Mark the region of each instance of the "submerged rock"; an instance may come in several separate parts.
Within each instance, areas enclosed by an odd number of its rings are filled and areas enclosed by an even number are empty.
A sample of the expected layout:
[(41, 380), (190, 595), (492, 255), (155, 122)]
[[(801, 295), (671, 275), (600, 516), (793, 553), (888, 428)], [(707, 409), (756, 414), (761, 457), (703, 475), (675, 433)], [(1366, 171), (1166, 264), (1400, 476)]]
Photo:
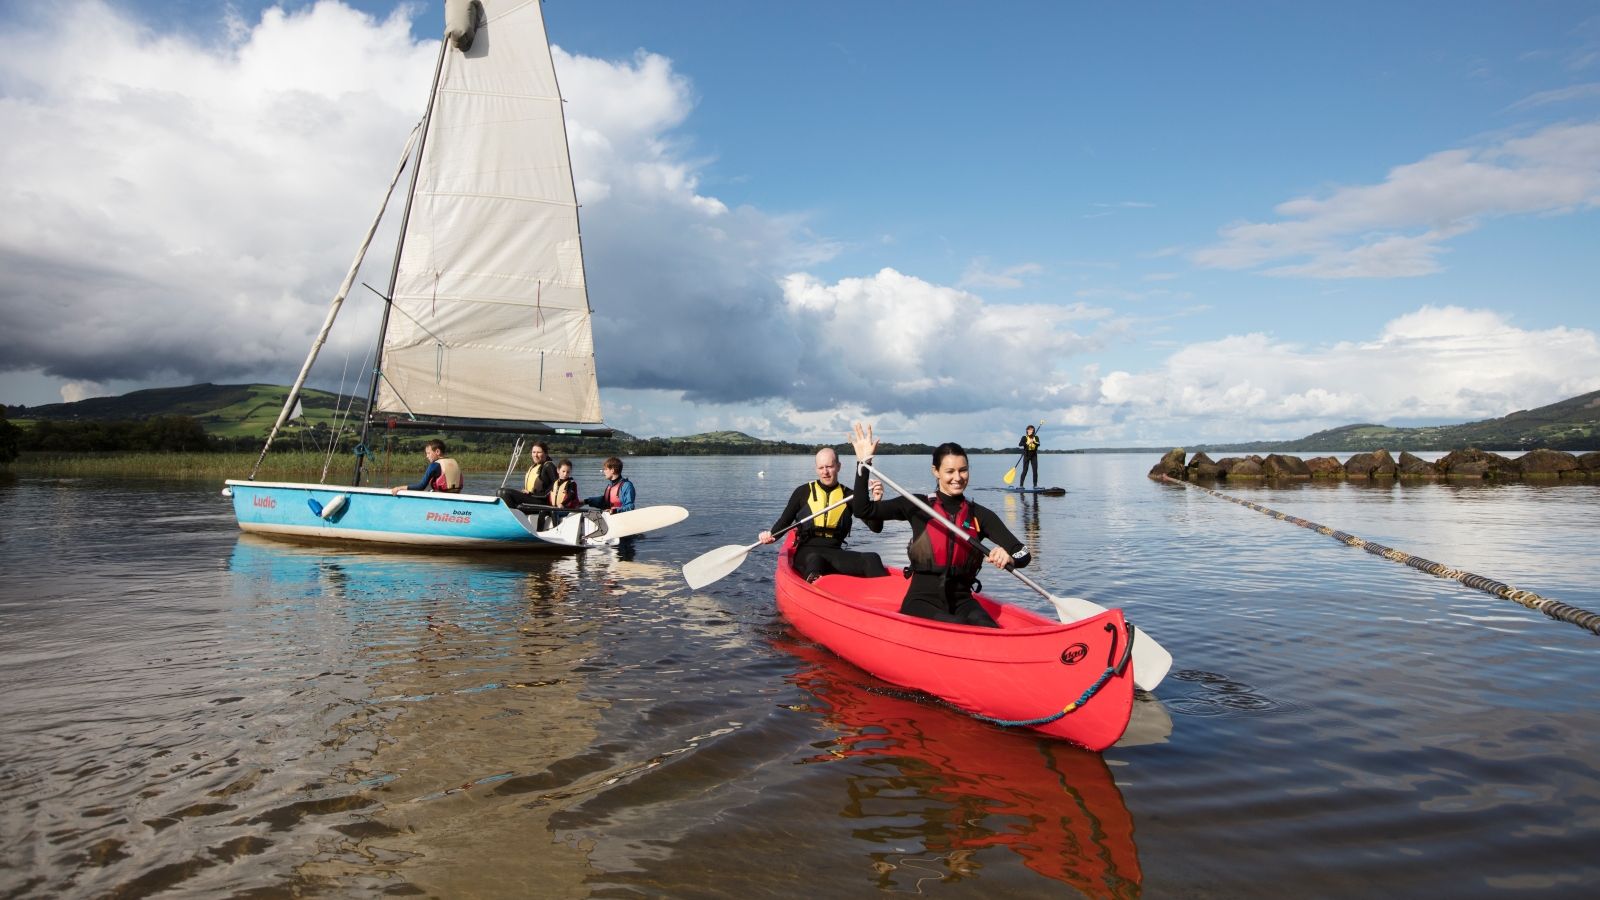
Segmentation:
[(1354, 454), (1345, 462), (1347, 477), (1354, 479), (1365, 479), (1389, 477), (1396, 477), (1398, 467), (1386, 449), (1380, 449), (1374, 452)]
[(1179, 480), (1185, 479), (1186, 472), (1184, 463), (1186, 454), (1182, 448), (1176, 448), (1167, 452), (1158, 464), (1152, 468), (1148, 474), (1151, 479), (1160, 480), (1163, 474)]
[(1288, 455), (1271, 454), (1264, 459), (1261, 465), (1263, 476), (1270, 478), (1310, 479), (1311, 471), (1306, 462), (1297, 457)]
[(1498, 479), (1517, 478), (1521, 473), (1516, 462), (1497, 454), (1470, 447), (1452, 451), (1435, 464), (1437, 469), (1448, 478), (1470, 478)]
[(1437, 467), (1432, 463), (1425, 461), (1406, 451), (1402, 451), (1397, 464), (1397, 470), (1400, 477), (1407, 478), (1436, 479), (1439, 475)]

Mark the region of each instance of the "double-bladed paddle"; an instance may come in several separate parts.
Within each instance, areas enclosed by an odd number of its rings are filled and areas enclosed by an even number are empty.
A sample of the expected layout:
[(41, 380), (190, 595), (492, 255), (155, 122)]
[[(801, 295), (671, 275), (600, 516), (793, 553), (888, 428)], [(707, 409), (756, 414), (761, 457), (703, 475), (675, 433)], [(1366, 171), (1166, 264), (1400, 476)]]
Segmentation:
[[(1146, 691), (1153, 691), (1170, 669), (1172, 662), (1171, 654), (1140, 628), (1135, 634), (1132, 650), (1135, 685)], [(948, 519), (937, 513), (918, 496), (907, 491), (869, 463), (861, 462), (861, 466), (898, 492), (929, 517), (981, 555), (985, 557), (989, 551), (982, 541), (974, 538)], [(1016, 568), (1007, 570), (1030, 588), (1052, 602), (1063, 621), (1074, 621), (1104, 612), (1105, 608), (1083, 598), (1055, 597)]]
[[(761, 540), (749, 545), (726, 545), (704, 553), (683, 566), (683, 575), (690, 588), (696, 590), (722, 579), (741, 565), (749, 552), (763, 545)], [(850, 498), (846, 497), (785, 527), (772, 535), (774, 539), (807, 521), (848, 503)]]

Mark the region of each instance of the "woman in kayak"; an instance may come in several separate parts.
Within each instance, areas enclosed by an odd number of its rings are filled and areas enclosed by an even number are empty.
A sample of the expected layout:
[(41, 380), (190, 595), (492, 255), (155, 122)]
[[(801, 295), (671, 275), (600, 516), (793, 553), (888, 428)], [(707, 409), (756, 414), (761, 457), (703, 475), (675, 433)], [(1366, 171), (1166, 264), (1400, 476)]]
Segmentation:
[[(943, 527), (931, 522), (926, 514), (904, 497), (875, 502), (870, 498), (867, 470), (857, 465), (851, 508), (857, 519), (908, 520), (913, 531), (907, 554), (910, 560), (908, 589), (899, 611), (903, 614), (952, 623), (999, 627), (972, 594), (981, 588), (976, 577), (984, 560), (1001, 569), (1025, 567), (1031, 559), (1027, 550), (995, 513), (964, 498), (969, 479), (967, 454), (959, 444), (946, 443), (933, 450), (932, 471), (939, 488), (927, 500), (927, 504), (972, 537), (995, 544), (984, 557)], [(854, 424), (851, 440), (858, 462), (870, 462), (878, 445), (871, 425)]]

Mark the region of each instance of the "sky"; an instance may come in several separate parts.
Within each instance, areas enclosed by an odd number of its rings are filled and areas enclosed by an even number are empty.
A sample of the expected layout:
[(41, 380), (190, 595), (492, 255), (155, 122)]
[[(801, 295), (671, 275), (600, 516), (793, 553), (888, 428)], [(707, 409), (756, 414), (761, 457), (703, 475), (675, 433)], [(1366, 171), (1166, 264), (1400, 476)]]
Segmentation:
[[(1010, 447), (1027, 423), (1042, 422), (1046, 449), (1173, 446), (1295, 437), (1359, 421), (1404, 426), (1484, 420), (1600, 388), (1600, 7), (1591, 2), (1254, 3), (872, 2), (749, 3), (732, 0), (545, 0), (544, 9), (566, 105), (606, 424), (640, 437), (728, 430), (793, 441), (843, 441), (852, 419), (873, 421), (882, 439)], [(0, 8), (0, 394), (0, 403), (35, 405), (177, 384), (292, 382), (425, 104), (442, 26), (442, 1), (65, 0)], [(313, 386), (359, 392), (381, 301), (358, 287), (313, 375)], [(388, 268), (369, 259), (361, 280), (382, 288)]]

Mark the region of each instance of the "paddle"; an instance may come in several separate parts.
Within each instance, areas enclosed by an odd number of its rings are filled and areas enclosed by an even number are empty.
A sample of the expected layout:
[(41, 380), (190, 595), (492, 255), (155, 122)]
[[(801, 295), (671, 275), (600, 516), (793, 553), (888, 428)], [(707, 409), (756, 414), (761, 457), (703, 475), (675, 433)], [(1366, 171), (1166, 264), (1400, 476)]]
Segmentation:
[(611, 513), (606, 514), (607, 532), (600, 537), (606, 539), (627, 537), (648, 531), (669, 526), (685, 520), (690, 513), (683, 507), (666, 505), (635, 508), (631, 511)]
[[(1142, 628), (1135, 632), (1133, 649), (1134, 679), (1137, 686), (1146, 691), (1152, 691), (1166, 675), (1172, 663), (1171, 654), (1158, 644)], [(858, 463), (915, 505), (932, 520), (938, 523), (981, 555), (987, 556), (988, 549), (981, 540), (975, 539), (945, 517), (938, 514), (919, 497), (907, 491), (869, 463)], [(1030, 588), (1052, 602), (1057, 610), (1058, 617), (1065, 621), (1074, 621), (1104, 612), (1105, 608), (1081, 598), (1059, 598), (1052, 595), (1023, 573), (1013, 568), (1007, 570)]]
[[(722, 579), (741, 565), (749, 552), (764, 545), (761, 540), (749, 545), (725, 545), (702, 554), (683, 566), (683, 575), (690, 588), (696, 590)], [(846, 497), (772, 534), (774, 539), (805, 522), (849, 502), (850, 498)]]
[[(1012, 484), (1016, 477), (1017, 473), (1017, 468), (1021, 463), (1026, 452), (1025, 449), (1019, 456), (1018, 461), (1003, 475), (1003, 482), (1007, 485)], [(1041, 428), (1045, 421), (1041, 420), (1035, 427), (1035, 434), (1037, 434), (1039, 428)]]

